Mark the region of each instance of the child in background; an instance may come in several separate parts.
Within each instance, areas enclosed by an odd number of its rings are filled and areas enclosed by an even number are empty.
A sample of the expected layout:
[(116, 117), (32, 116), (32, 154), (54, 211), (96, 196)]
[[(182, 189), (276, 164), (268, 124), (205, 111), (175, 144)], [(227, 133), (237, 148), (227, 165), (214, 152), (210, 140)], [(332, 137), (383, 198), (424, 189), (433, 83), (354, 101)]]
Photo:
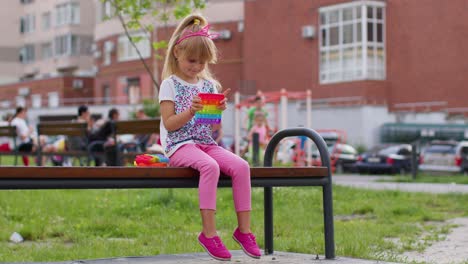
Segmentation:
[(258, 111), (255, 115), (253, 125), (250, 130), (248, 135), (249, 145), (249, 152), (251, 153), (250, 157), (253, 157), (253, 133), (257, 133), (259, 137), (259, 163), (262, 163), (264, 154), (264, 151), (268, 143), (269, 139), (269, 129), (266, 121), (266, 117), (264, 113)]
[[(251, 196), (250, 169), (247, 162), (229, 151), (217, 145), (213, 138), (211, 125), (207, 124), (196, 123), (194, 117), (196, 112), (204, 108), (197, 93), (218, 93), (219, 83), (214, 79), (209, 70), (207, 64), (217, 62), (217, 49), (212, 39), (217, 36), (209, 32), (210, 27), (205, 18), (199, 15), (189, 15), (180, 22), (170, 39), (164, 65), (159, 97), (162, 120), (160, 129), (161, 142), (166, 154), (170, 159), (170, 165), (180, 167), (190, 167), (200, 172), (199, 187), (199, 205), (202, 223), (202, 231), (198, 237), (198, 241), (211, 257), (220, 260), (231, 260), (231, 254), (224, 245), (218, 235), (215, 222), (217, 185), (221, 172), (232, 177), (233, 195), (238, 223), (232, 238), (239, 243), (246, 254), (254, 258), (259, 258), (261, 254), (254, 236), (251, 232), (250, 226)], [(226, 98), (217, 107), (222, 110), (226, 110)], [(224, 93), (225, 97), (229, 92), (228, 88)]]

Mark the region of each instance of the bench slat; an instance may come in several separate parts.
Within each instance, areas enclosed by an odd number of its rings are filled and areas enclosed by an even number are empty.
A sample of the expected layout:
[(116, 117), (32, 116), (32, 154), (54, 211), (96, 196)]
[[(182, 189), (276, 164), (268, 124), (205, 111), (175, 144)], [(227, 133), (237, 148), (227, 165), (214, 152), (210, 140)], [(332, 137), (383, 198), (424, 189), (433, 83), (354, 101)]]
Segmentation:
[(153, 118), (155, 119), (151, 119), (133, 120), (119, 121), (115, 122), (115, 132), (117, 135), (126, 134), (144, 134), (159, 133), (160, 123), (160, 119), (158, 118)]
[[(9, 166), (7, 167), (0, 167), (0, 180), (3, 179), (124, 179), (147, 178), (191, 178), (199, 175), (197, 171), (190, 168), (153, 168), (131, 167), (19, 167)], [(251, 168), (251, 178), (276, 178), (287, 177), (298, 178), (327, 177), (327, 167), (272, 167), (268, 168), (264, 167), (257, 168)]]

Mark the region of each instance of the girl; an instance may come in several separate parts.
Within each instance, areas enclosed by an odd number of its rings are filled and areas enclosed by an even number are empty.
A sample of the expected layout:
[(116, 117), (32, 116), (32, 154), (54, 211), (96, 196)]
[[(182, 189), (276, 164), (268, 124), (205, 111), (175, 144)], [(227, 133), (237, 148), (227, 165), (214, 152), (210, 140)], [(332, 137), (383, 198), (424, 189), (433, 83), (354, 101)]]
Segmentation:
[[(251, 194), (250, 175), (250, 169), (248, 163), (234, 154), (218, 146), (212, 137), (212, 130), (210, 125), (202, 124), (195, 124), (194, 114), (203, 108), (198, 93), (216, 93), (220, 85), (212, 76), (207, 66), (208, 63), (216, 63), (217, 57), (217, 50), (212, 40), (218, 36), (209, 32), (210, 27), (205, 18), (199, 15), (188, 15), (178, 26), (170, 39), (164, 65), (159, 97), (162, 120), (160, 130), (162, 144), (166, 154), (170, 159), (170, 166), (187, 167), (194, 168), (200, 172), (199, 189), (199, 202), (202, 224), (202, 231), (198, 237), (199, 242), (209, 255), (218, 260), (230, 260), (231, 255), (217, 234), (215, 222), (217, 184), (221, 172), (232, 177), (233, 194), (238, 224), (233, 235), (233, 239), (240, 244), (245, 253), (254, 258), (260, 258), (261, 252), (250, 229)], [(222, 110), (226, 110), (226, 98), (217, 107)], [(224, 92), (225, 97), (229, 93), (229, 89)]]

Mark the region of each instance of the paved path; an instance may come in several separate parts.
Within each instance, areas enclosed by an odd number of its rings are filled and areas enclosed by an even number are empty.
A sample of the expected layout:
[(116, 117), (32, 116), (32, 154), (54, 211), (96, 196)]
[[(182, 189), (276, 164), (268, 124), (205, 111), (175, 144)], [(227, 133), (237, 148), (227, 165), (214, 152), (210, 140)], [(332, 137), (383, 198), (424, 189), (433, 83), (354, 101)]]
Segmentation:
[(253, 259), (247, 256), (241, 251), (231, 251), (233, 258), (228, 262), (223, 262), (212, 259), (205, 253), (182, 254), (176, 255), (160, 255), (152, 257), (135, 257), (115, 258), (77, 261), (59, 262), (52, 262), (56, 264), (117, 264), (121, 263), (130, 264), (148, 264), (152, 263), (159, 264), (211, 264), (234, 263), (271, 264), (336, 264), (387, 264), (390, 262), (373, 261), (339, 257), (334, 260), (325, 260), (324, 256), (320, 256), (318, 260), (317, 260), (315, 255), (302, 254), (281, 252), (277, 252), (273, 255), (268, 256), (264, 256), (260, 259)]
[(340, 175), (338, 176), (333, 176), (333, 183), (339, 185), (354, 187), (359, 188), (379, 190), (395, 190), (411, 192), (443, 193), (461, 193), (468, 194), (468, 185), (457, 184), (423, 183), (408, 183), (386, 182), (376, 182), (379, 180), (392, 178), (387, 176), (373, 176), (351, 175)]

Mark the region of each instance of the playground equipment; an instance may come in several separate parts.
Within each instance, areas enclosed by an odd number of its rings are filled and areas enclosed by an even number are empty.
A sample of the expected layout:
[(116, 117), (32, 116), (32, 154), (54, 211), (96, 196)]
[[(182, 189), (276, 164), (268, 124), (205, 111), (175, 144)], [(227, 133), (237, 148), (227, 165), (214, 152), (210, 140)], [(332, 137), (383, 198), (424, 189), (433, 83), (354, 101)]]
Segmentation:
[(202, 101), (203, 107), (202, 111), (197, 111), (195, 115), (197, 123), (212, 124), (217, 124), (221, 123), (222, 110), (216, 108), (220, 105), (220, 101), (224, 99), (224, 94), (201, 93), (198, 94)]
[[(274, 120), (273, 125), (269, 125), (273, 132), (287, 128), (288, 114), (287, 108), (288, 104), (288, 100), (306, 100), (306, 119), (305, 128), (311, 128), (312, 122), (311, 109), (312, 111), (312, 96), (311, 89), (303, 92), (289, 92), (282, 88), (280, 92), (273, 92), (263, 93), (260, 91), (255, 95), (250, 96), (241, 102), (239, 92), (235, 93), (235, 110), (234, 145), (235, 143), (234, 151), (238, 156), (242, 150), (240, 146), (242, 137), (240, 124), (241, 124), (241, 108), (251, 107), (256, 96), (261, 96), (265, 104), (274, 103)], [(311, 161), (311, 141), (306, 141), (305, 155), (308, 161)], [(286, 141), (290, 139), (285, 139)]]

